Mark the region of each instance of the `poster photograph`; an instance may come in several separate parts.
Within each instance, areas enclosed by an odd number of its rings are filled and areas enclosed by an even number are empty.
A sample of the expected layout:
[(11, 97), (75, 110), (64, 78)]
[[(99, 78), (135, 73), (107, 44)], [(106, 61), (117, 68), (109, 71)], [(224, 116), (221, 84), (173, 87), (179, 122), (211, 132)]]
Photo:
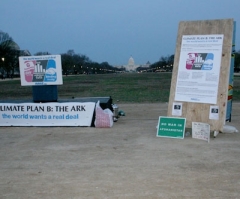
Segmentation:
[(217, 99), (220, 71), (222, 51), (223, 41), (223, 35), (182, 35), (182, 41), (180, 55), (176, 87), (175, 96), (175, 101), (179, 101), (199, 103), (215, 104), (217, 103)]
[(42, 56), (33, 56), (19, 57), (20, 72), (21, 80), (21, 85), (24, 86), (45, 85), (61, 85), (63, 84), (62, 77), (62, 71), (61, 56), (59, 55), (46, 55)]

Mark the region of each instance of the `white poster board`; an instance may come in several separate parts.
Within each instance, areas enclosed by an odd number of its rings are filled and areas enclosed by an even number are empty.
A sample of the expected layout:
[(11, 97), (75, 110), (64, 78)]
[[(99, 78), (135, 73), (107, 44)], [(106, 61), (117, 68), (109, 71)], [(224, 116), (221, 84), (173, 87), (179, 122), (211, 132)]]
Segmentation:
[(196, 122), (192, 122), (192, 138), (194, 138), (204, 140), (208, 142), (210, 142), (210, 125), (206, 123)]
[(175, 101), (179, 101), (201, 103), (216, 104), (217, 102), (218, 87), (219, 83), (220, 69), (222, 53), (223, 39), (224, 35), (183, 35), (180, 54), (179, 67), (176, 86), (175, 97)]
[(21, 78), (21, 85), (23, 86), (44, 85), (59, 85), (63, 84), (62, 77), (62, 71), (61, 56), (59, 55), (46, 55), (42, 56), (31, 56), (19, 57), (20, 74)]
[(0, 126), (91, 126), (91, 124), (95, 107), (95, 102), (87, 102), (83, 103), (77, 102), (55, 103), (0, 103)]

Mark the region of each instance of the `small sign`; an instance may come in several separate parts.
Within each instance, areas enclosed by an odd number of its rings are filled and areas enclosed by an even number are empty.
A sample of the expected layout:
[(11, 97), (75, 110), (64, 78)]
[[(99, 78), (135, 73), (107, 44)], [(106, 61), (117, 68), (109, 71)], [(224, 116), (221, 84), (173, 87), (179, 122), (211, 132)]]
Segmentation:
[(164, 117), (160, 116), (159, 119), (157, 130), (157, 137), (163, 137), (176, 138), (183, 139), (184, 137), (185, 130), (186, 118), (180, 118), (168, 117)]
[(206, 123), (194, 122), (192, 122), (192, 138), (194, 138), (204, 140), (208, 142), (210, 142), (210, 125)]

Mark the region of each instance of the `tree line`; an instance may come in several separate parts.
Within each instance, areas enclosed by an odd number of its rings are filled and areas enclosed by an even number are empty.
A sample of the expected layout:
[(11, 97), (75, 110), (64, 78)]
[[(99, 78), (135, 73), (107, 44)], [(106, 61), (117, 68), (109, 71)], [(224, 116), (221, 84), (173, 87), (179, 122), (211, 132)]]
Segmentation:
[[(107, 62), (98, 63), (93, 61), (85, 55), (75, 53), (74, 50), (69, 50), (65, 53), (61, 53), (62, 68), (62, 72), (64, 75), (77, 74), (98, 74), (113, 73), (118, 72), (122, 70), (112, 66)], [(20, 50), (19, 46), (17, 45), (9, 34), (2, 31), (0, 31), (0, 75), (3, 77), (10, 77), (19, 76), (19, 56), (31, 56), (31, 54), (26, 51)], [(51, 55), (51, 53), (47, 52), (38, 52), (34, 54), (34, 56), (47, 55)]]
[[(74, 75), (81, 74), (97, 74), (112, 73), (120, 70), (112, 66), (107, 62), (98, 63), (90, 60), (90, 58), (85, 55), (75, 53), (74, 50), (69, 50), (65, 53), (61, 54), (62, 70), (63, 75), (69, 75), (76, 74)], [(44, 55), (50, 55), (50, 53), (48, 52), (39, 52), (35, 54), (35, 56)]]
[(14, 73), (16, 67), (18, 67), (18, 58), (20, 55), (20, 50), (13, 40), (8, 34), (1, 31), (0, 32), (0, 72), (4, 78), (5, 74), (5, 73), (12, 76)]
[[(126, 71), (124, 67), (118, 68), (111, 66), (108, 62), (104, 62), (100, 63), (92, 61), (90, 58), (85, 55), (79, 54), (74, 52), (74, 50), (69, 50), (65, 53), (61, 54), (62, 67), (62, 71), (63, 75), (78, 74), (100, 74), (122, 72)], [(2, 76), (11, 77), (19, 75), (19, 62), (18, 57), (21, 56), (31, 56), (31, 55), (20, 49), (9, 34), (2, 31), (0, 31), (0, 73)], [(165, 72), (163, 71), (171, 72), (173, 68), (174, 58), (174, 54), (169, 56), (163, 56), (156, 62), (150, 65), (150, 67), (138, 67), (137, 70), (139, 72)], [(233, 58), (234, 56), (234, 72), (240, 72), (240, 50), (232, 53)], [(43, 55), (49, 55), (52, 53), (46, 52), (37, 52), (34, 56)]]

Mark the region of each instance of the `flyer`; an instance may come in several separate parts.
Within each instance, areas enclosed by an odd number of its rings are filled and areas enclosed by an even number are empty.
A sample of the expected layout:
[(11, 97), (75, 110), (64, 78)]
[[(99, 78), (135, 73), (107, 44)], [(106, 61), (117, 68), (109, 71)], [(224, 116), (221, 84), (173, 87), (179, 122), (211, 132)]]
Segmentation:
[(209, 119), (218, 120), (219, 120), (219, 106), (210, 106), (209, 117)]
[(174, 102), (172, 108), (172, 115), (175, 116), (182, 116), (182, 103), (178, 103)]

